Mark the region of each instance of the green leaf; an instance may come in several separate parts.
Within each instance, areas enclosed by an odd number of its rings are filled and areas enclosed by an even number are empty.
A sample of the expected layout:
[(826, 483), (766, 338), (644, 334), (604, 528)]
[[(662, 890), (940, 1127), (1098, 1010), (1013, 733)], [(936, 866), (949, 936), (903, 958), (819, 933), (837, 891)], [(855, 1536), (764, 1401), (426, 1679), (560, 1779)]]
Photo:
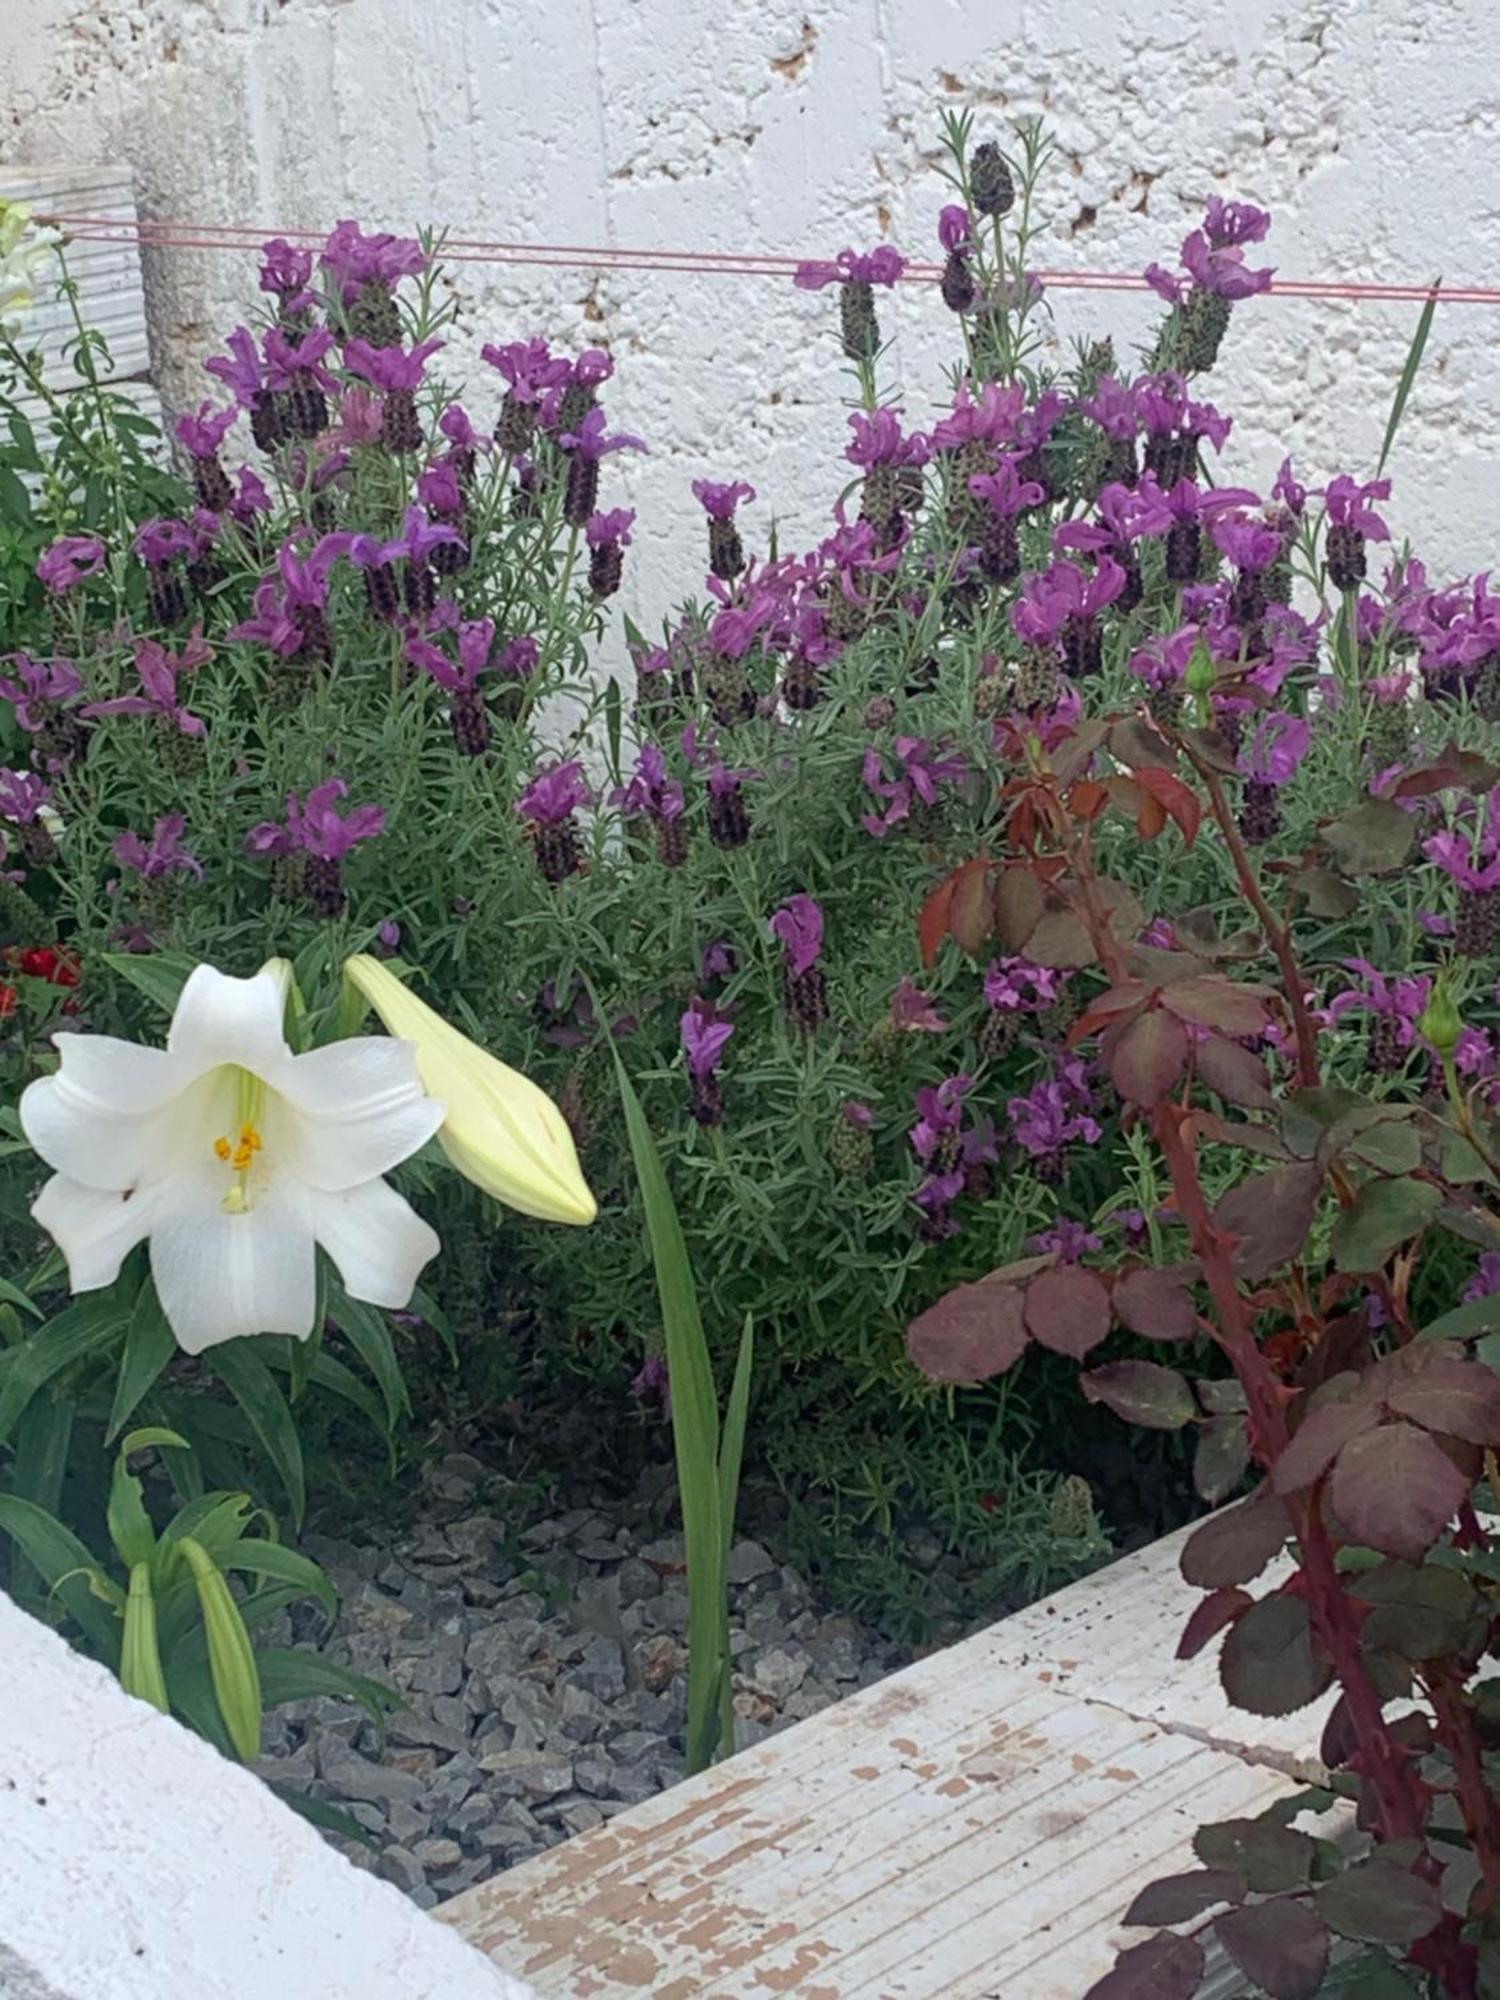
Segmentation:
[(0, 1530), (14, 1540), (83, 1633), (92, 1654), (112, 1665), (118, 1660), (121, 1628), (109, 1608), (94, 1595), (89, 1580), (100, 1573), (94, 1555), (63, 1523), (31, 1501), (12, 1495), (0, 1495)]
[(139, 1560), (131, 1568), (124, 1623), (120, 1665), (120, 1680), (126, 1692), (148, 1701), (164, 1713), (169, 1712), (169, 1701), (159, 1653), (155, 1607), (149, 1562)]
[(74, 1363), (105, 1349), (121, 1335), (127, 1323), (128, 1306), (112, 1293), (86, 1295), (31, 1335), (24, 1346), (8, 1350), (0, 1359), (0, 1441), (7, 1436), (32, 1399), (55, 1376)]
[(1389, 874), (1403, 866), (1415, 838), (1416, 828), (1412, 817), (1390, 799), (1371, 799), (1323, 827), (1322, 838), (1349, 874)]
[(713, 1756), (719, 1728), (720, 1650), (726, 1622), (725, 1535), (719, 1495), (719, 1419), (711, 1366), (691, 1264), (677, 1211), (649, 1125), (617, 1048), (612, 1047), (632, 1155), (641, 1191), (663, 1323), (672, 1396), (672, 1421), (683, 1519), (689, 1601), (689, 1668), (686, 1763), (689, 1774), (706, 1768)]
[(276, 1579), (295, 1586), (305, 1595), (317, 1597), (330, 1617), (336, 1615), (339, 1596), (332, 1582), (319, 1565), (309, 1558), (279, 1543), (260, 1539), (239, 1539), (221, 1559), (224, 1568)]
[(8, 1301), (16, 1305), (38, 1320), (45, 1318), (44, 1309), (34, 1301), (28, 1293), (8, 1279), (0, 1276), (0, 1300)]
[(290, 1407), (264, 1361), (242, 1341), (228, 1341), (209, 1349), (204, 1361), (230, 1391), (261, 1442), (286, 1493), (294, 1521), (299, 1527), (305, 1510), (305, 1476), (300, 1440)]
[(269, 1782), (267, 1788), (291, 1810), (320, 1830), (357, 1842), (374, 1851), (378, 1850), (380, 1842), (346, 1811), (325, 1801), (297, 1791), (284, 1784)]
[(264, 1648), (257, 1656), (260, 1670), (262, 1699), (267, 1710), (285, 1702), (324, 1696), (350, 1700), (365, 1708), (375, 1721), (381, 1722), (402, 1706), (401, 1696), (380, 1682), (338, 1666), (316, 1654), (298, 1649)]
[(1221, 1682), (1230, 1700), (1252, 1714), (1277, 1717), (1290, 1714), (1316, 1699), (1332, 1682), (1332, 1668), (1314, 1652), (1307, 1607), (1301, 1598), (1280, 1593), (1257, 1600), (1229, 1629), (1219, 1656)]
[(128, 1469), (128, 1452), (123, 1445), (116, 1457), (107, 1510), (107, 1524), (111, 1539), (121, 1559), (131, 1571), (150, 1562), (156, 1546), (156, 1535), (144, 1504), (142, 1482)]
[[(350, 1403), (367, 1418), (387, 1448), (393, 1470), (395, 1463), (394, 1443), (384, 1407), (373, 1389), (342, 1362), (320, 1348), (314, 1355), (309, 1371), (309, 1380), (313, 1385), (327, 1389)], [(268, 1348), (263, 1358), (274, 1371), (290, 1373), (292, 1365), (291, 1342)]]
[(14, 471), (5, 466), (0, 466), (0, 514), (22, 528), (30, 522), (32, 510), (30, 496), (24, 483)]
[(1436, 279), (1420, 314), (1416, 329), (1406, 357), (1391, 408), (1376, 469), (1377, 478), (1383, 473), (1423, 359), (1439, 298), (1441, 279)]
[(205, 1549), (191, 1537), (184, 1537), (178, 1545), (192, 1572), (201, 1611), (216, 1702), (237, 1755), (248, 1764), (260, 1756), (262, 1695), (255, 1655), (239, 1609), (224, 1576)]
[[(1500, 1334), (1500, 1292), (1487, 1294), (1469, 1301), (1447, 1312), (1421, 1329), (1418, 1336), (1422, 1339), (1455, 1340), (1490, 1334)], [(1491, 1366), (1500, 1365), (1500, 1355), (1493, 1360), (1481, 1350), (1479, 1355)]]
[(378, 1311), (360, 1302), (350, 1299), (341, 1284), (331, 1279), (328, 1302), (329, 1314), (374, 1377), (384, 1399), (388, 1428), (394, 1430), (404, 1415), (410, 1412), (410, 1399), (388, 1324)]
[(145, 954), (123, 953), (105, 953), (101, 955), (104, 962), (169, 1016), (174, 1011), (183, 986), (199, 961), (184, 954), (170, 951), (155, 951)]
[(148, 1278), (137, 1295), (126, 1338), (105, 1438), (106, 1445), (113, 1442), (176, 1351), (176, 1339), (160, 1305), (154, 1282)]
[(1365, 1182), (1352, 1205), (1341, 1212), (1331, 1233), (1330, 1246), (1336, 1267), (1344, 1271), (1362, 1273), (1380, 1270), (1402, 1245), (1420, 1232), (1443, 1204), (1442, 1191), (1428, 1183), (1407, 1179), (1384, 1179)]

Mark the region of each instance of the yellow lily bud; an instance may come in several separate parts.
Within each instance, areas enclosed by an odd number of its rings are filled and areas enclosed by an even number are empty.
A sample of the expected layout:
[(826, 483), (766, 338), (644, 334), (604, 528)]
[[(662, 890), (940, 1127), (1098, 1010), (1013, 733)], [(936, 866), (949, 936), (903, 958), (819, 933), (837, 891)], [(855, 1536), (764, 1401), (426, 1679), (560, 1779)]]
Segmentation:
[(375, 1011), (389, 1032), (414, 1044), (422, 1087), (446, 1107), (446, 1117), (436, 1136), (452, 1165), (468, 1180), (516, 1211), (542, 1220), (586, 1226), (596, 1218), (597, 1204), (583, 1177), (571, 1133), (560, 1111), (540, 1088), (484, 1051), (418, 998), (382, 962), (361, 953), (345, 962), (345, 976)]

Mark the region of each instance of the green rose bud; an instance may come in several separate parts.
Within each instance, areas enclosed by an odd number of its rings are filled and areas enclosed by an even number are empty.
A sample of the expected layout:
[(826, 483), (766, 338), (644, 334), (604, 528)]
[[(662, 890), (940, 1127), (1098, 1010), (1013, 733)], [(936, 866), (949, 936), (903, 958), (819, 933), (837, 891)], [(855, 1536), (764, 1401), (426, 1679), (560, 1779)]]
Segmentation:
[(1463, 1019), (1446, 979), (1438, 977), (1428, 1003), (1416, 1024), (1418, 1032), (1445, 1061), (1456, 1051), (1463, 1029)]

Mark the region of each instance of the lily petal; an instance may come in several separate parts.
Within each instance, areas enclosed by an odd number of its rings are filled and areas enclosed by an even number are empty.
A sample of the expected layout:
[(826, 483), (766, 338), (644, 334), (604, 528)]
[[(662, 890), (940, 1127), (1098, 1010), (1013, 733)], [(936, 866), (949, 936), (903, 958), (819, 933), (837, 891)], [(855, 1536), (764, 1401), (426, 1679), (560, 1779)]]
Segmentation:
[(333, 1193), (355, 1188), (383, 1174), (419, 1150), (437, 1132), (445, 1117), (444, 1105), (426, 1094), (412, 1044), (373, 1036), (339, 1041), (293, 1059), (278, 1082), (279, 1093), (297, 1115), (295, 1154), (289, 1168), (311, 1188)]
[(177, 1175), (160, 1187), (158, 1215), (151, 1225), (151, 1264), (162, 1309), (184, 1351), (196, 1355), (215, 1344), (244, 1335), (279, 1333), (305, 1338), (312, 1333), (316, 1311), (315, 1238), (295, 1185), (276, 1184), (248, 1210), (231, 1214), (222, 1207), (222, 1189), (210, 1175)]
[(334, 1261), (350, 1297), (371, 1304), (399, 1310), (408, 1303), (421, 1270), (442, 1247), (435, 1231), (387, 1183), (375, 1178), (363, 1185), (332, 1193), (309, 1193), (306, 1210), (316, 1239)]
[(283, 989), (272, 963), (250, 978), (233, 977), (205, 964), (196, 967), (182, 988), (168, 1035), (166, 1053), (178, 1059), (191, 1077), (218, 1066), (232, 1063), (252, 1072), (277, 1089), (291, 1057), (283, 1027)]
[(581, 1225), (593, 1222), (598, 1208), (581, 1172), (572, 1135), (558, 1108), (536, 1085), (480, 1048), (419, 999), (380, 962), (362, 953), (346, 961), (345, 974), (374, 1009), (390, 1033), (415, 1043), (418, 1068), (427, 1091), (449, 1108), (437, 1137), (451, 1163), (467, 1179), (517, 1211), (540, 1219)]
[(29, 1084), (20, 1097), (19, 1116), (28, 1142), (51, 1168), (91, 1188), (119, 1192), (137, 1185), (157, 1149), (157, 1115), (180, 1093), (184, 1084), (183, 1067), (164, 1052), (111, 1037), (59, 1033), (54, 1039), (61, 1059), (58, 1072)]
[(118, 1190), (98, 1190), (59, 1173), (48, 1180), (31, 1209), (34, 1220), (52, 1236), (68, 1263), (70, 1289), (76, 1293), (110, 1286), (118, 1276), (124, 1257), (157, 1226), (158, 1209), (154, 1189), (133, 1196)]

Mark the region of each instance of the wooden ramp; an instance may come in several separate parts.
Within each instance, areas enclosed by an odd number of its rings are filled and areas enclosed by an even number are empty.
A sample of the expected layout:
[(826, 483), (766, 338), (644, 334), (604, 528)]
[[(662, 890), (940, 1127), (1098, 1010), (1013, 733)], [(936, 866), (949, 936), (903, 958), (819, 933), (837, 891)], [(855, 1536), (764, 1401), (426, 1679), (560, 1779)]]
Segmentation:
[[(1315, 1748), (1330, 1699), (1285, 1721), (1263, 1722), (1228, 1707), (1212, 1655), (1182, 1667), (1171, 1656), (1197, 1594), (1179, 1580), (1177, 1534), (830, 1708), (710, 1771), (455, 1899), (435, 1913), (548, 2000), (700, 2000), (981, 2000), (1078, 2000), (1129, 1940), (1118, 1921), (1137, 1889), (1160, 1874), (1192, 1866), (1191, 1833), (1203, 1821), (1257, 1813), (1299, 1780), (1317, 1778)], [(1243, 1991), (1225, 1975), (1204, 1992)]]

